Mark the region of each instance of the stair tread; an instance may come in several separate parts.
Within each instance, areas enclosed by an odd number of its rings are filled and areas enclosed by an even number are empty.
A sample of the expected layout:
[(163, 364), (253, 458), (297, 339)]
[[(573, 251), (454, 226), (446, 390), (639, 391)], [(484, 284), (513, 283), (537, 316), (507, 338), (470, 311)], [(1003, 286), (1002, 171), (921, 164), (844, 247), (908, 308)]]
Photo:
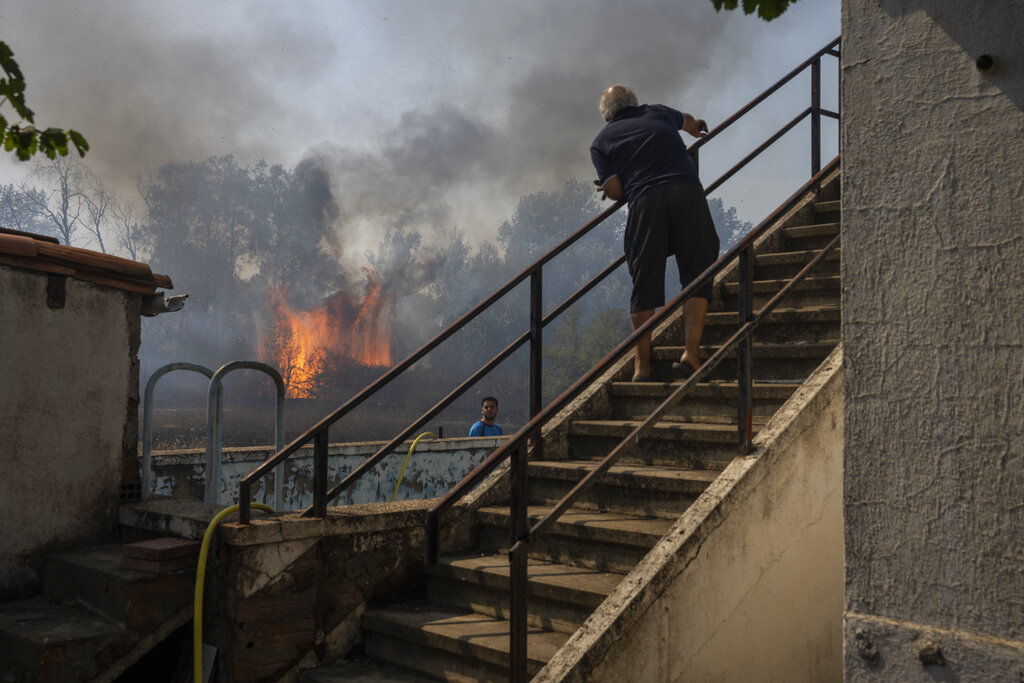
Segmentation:
[(0, 603), (0, 633), (6, 633), (39, 646), (55, 646), (80, 641), (98, 640), (119, 635), (124, 629), (116, 622), (87, 610), (55, 603), (41, 596), (36, 596), (23, 600)]
[[(528, 558), (528, 572), (531, 594), (536, 597), (544, 597), (574, 601), (594, 608), (622, 582), (623, 574)], [(507, 590), (510, 571), (507, 554), (492, 554), (466, 553), (442, 557), (436, 566), (428, 568), (428, 573)]]
[[(810, 249), (808, 250), (797, 250), (765, 253), (761, 254), (756, 254), (754, 258), (754, 265), (772, 265), (780, 263), (793, 263), (810, 261), (821, 252), (821, 249)], [(841, 256), (841, 247), (837, 246), (825, 256), (825, 260), (838, 260)]]
[[(659, 396), (666, 397), (676, 388), (681, 385), (681, 380), (661, 382), (657, 381), (637, 382), (613, 382), (609, 384), (609, 391), (616, 396)], [(803, 380), (786, 381), (755, 381), (752, 385), (755, 398), (787, 398)], [(688, 394), (688, 398), (733, 397), (738, 390), (738, 382), (713, 381), (699, 384)]]
[(423, 674), (381, 662), (373, 661), (364, 658), (359, 660), (347, 660), (303, 671), (299, 676), (300, 683), (418, 683), (424, 681)]
[[(621, 512), (602, 512), (571, 509), (560, 517), (555, 523), (556, 530), (563, 532), (577, 532), (577, 535), (587, 535), (598, 541), (625, 543), (633, 545), (650, 546), (664, 535), (675, 521), (675, 517), (668, 519), (664, 518), (633, 515)], [(506, 526), (510, 512), (507, 506), (480, 508), (481, 519)], [(536, 522), (553, 509), (554, 505), (548, 506), (529, 506), (527, 514), (531, 525)]]
[[(726, 433), (733, 435), (736, 431), (736, 426), (711, 419), (705, 421), (679, 421), (661, 420), (653, 423), (653, 432), (692, 432), (712, 434)], [(569, 431), (574, 434), (599, 432), (617, 434), (627, 429), (631, 431), (643, 424), (642, 420), (610, 419), (593, 419), (589, 420), (573, 420)]]
[[(434, 603), (418, 602), (408, 603), (369, 610), (363, 616), (363, 625), (379, 633), (384, 633), (461, 654), (473, 649), (486, 656), (490, 652), (492, 658), (497, 654), (503, 661), (509, 651), (509, 621), (460, 610), (447, 609)], [(569, 634), (529, 627), (527, 631), (527, 647), (529, 659), (541, 664), (545, 664), (569, 638)]]
[(826, 235), (833, 235), (840, 230), (840, 222), (825, 222), (819, 223), (784, 227), (783, 230), (787, 237), (806, 237)]
[[(806, 277), (797, 287), (797, 291), (809, 289), (823, 289), (838, 288), (841, 284), (841, 275), (819, 275)], [(753, 289), (755, 293), (778, 290), (790, 282), (790, 278), (773, 278), (753, 281)], [(723, 284), (727, 293), (736, 293), (739, 289), (739, 283), (735, 281), (730, 281)]]
[[(718, 470), (671, 467), (652, 465), (638, 465), (615, 465), (609, 468), (605, 476), (629, 478), (634, 479), (655, 479), (668, 481), (710, 483), (720, 474)], [(576, 460), (566, 461), (530, 461), (529, 466), (532, 474), (534, 470), (547, 471), (561, 471), (571, 475), (581, 475), (591, 471), (598, 461)]]
[[(836, 304), (796, 307), (778, 307), (772, 310), (768, 317), (769, 320), (777, 322), (789, 321), (802, 322), (810, 320), (840, 320), (841, 312), (840, 304)], [(714, 325), (728, 324), (735, 325), (739, 314), (734, 311), (708, 311), (706, 318), (705, 328)]]
[[(812, 354), (828, 354), (840, 342), (837, 340), (774, 342), (753, 342), (752, 349), (755, 356), (770, 357), (791, 357)], [(653, 357), (660, 360), (677, 360), (685, 350), (685, 346), (679, 345), (659, 345), (652, 348)], [(709, 356), (720, 348), (716, 346), (706, 346), (701, 348), (703, 356)]]

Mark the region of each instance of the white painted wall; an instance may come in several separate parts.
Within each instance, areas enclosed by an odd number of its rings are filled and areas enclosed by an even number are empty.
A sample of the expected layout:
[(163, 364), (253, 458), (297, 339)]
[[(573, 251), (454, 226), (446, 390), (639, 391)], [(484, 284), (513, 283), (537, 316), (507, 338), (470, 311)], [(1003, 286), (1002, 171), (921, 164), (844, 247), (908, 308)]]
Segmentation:
[[(1021, 680), (1024, 670), (1024, 298), (1024, 1), (964, 2), (957, 0), (843, 0), (842, 74), (844, 395), (845, 427), (846, 675), (849, 680)], [(944, 653), (945, 665), (919, 655), (930, 642)], [(975, 62), (984, 53), (994, 57), (994, 69), (979, 71)]]
[[(349, 492), (339, 497), (335, 504), (353, 504), (390, 502), (403, 465), (408, 460), (397, 497), (398, 501), (440, 497), (507, 439), (507, 437), (487, 438), (422, 439), (409, 458), (409, 442), (403, 444), (377, 466), (354, 483)], [(191, 449), (184, 451), (166, 451), (153, 453), (153, 495), (202, 500), (205, 483), (205, 451)], [(286, 461), (283, 494), (285, 504), (282, 508), (273, 501), (273, 476), (266, 477), (253, 490), (254, 499), (271, 503), (278, 511), (302, 509), (312, 504), (312, 446), (304, 448)], [(218, 488), (218, 504), (225, 505), (237, 503), (239, 481), (274, 454), (273, 449), (263, 448), (225, 448), (221, 478)], [(387, 443), (382, 441), (329, 445), (328, 477), (333, 486)]]
[(122, 449), (132, 396), (137, 399), (137, 378), (131, 375), (139, 332), (139, 296), (67, 278), (65, 308), (52, 309), (47, 306), (47, 275), (0, 265), (0, 436), (0, 598), (26, 594), (34, 589), (38, 578), (35, 557), (43, 549), (93, 541), (113, 531), (121, 481)]

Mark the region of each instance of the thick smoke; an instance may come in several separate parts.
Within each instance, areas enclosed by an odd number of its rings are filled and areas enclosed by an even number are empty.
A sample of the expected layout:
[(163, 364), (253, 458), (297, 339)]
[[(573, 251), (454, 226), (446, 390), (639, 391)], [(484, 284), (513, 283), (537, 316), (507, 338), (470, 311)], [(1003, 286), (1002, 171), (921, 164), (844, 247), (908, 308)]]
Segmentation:
[[(588, 144), (601, 124), (595, 103), (602, 89), (613, 82), (631, 83), (643, 101), (663, 101), (707, 113), (732, 65), (750, 58), (755, 36), (786, 28), (780, 21), (770, 27), (736, 13), (715, 13), (709, 1), (643, 0), (627, 3), (585, 1), (493, 3), (458, 0), (435, 3), (382, 2), (370, 3), (132, 3), (122, 0), (36, 2), (16, 0), (0, 11), (1, 38), (11, 44), (29, 80), (29, 101), (43, 123), (80, 129), (93, 144), (88, 163), (106, 182), (132, 195), (138, 169), (232, 153), (244, 163), (259, 158), (289, 166), (315, 156), (329, 172), (338, 213), (336, 246), (360, 255), (385, 230), (406, 227), (437, 235), (456, 225), (474, 238), (490, 238), (522, 194), (559, 188), (569, 177), (589, 177)], [(834, 4), (834, 0), (804, 0), (789, 16), (809, 5)]]

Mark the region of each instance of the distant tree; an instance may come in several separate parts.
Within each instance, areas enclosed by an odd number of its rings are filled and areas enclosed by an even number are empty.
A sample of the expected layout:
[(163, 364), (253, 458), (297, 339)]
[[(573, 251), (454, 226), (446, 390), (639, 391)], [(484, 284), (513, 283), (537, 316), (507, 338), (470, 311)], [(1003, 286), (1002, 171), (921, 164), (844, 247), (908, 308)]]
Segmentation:
[(752, 223), (738, 219), (736, 206), (725, 208), (722, 198), (713, 198), (708, 201), (709, 208), (720, 240), (720, 251), (724, 253), (747, 234), (753, 227)]
[(51, 233), (58, 237), (65, 245), (71, 245), (79, 229), (83, 227), (87, 209), (86, 204), (85, 182), (86, 168), (72, 158), (64, 157), (55, 157), (50, 160), (37, 162), (32, 174), (41, 179), (49, 191), (44, 193), (34, 194), (29, 197), (32, 209), (40, 219), (48, 224)]
[[(745, 14), (749, 14), (757, 12), (758, 17), (766, 21), (770, 21), (782, 15), (790, 5), (798, 0), (742, 0), (742, 9)], [(726, 10), (735, 10), (739, 4), (738, 0), (711, 0), (717, 12), (724, 9)]]
[(50, 235), (54, 234), (52, 228), (34, 209), (38, 204), (45, 204), (46, 199), (45, 192), (37, 188), (25, 185), (19, 186), (10, 184), (0, 186), (0, 226), (26, 232)]
[(7, 103), (12, 106), (20, 120), (11, 123), (0, 113), (0, 131), (5, 151), (14, 152), (19, 159), (27, 160), (40, 151), (51, 159), (67, 155), (69, 141), (82, 157), (90, 147), (85, 138), (75, 130), (70, 129), (66, 131), (53, 127), (39, 131), (34, 124), (34, 112), (25, 105), (25, 80), (9, 46), (0, 40), (0, 68), (4, 70), (5, 78), (0, 78), (0, 107)]

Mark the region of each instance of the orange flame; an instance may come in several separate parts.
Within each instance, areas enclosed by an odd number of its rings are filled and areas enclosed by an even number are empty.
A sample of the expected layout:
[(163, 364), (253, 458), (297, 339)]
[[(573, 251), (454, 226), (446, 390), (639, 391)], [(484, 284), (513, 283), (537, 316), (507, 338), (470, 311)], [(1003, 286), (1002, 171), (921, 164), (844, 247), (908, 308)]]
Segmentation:
[(391, 325), (395, 301), (384, 290), (380, 276), (374, 271), (366, 269), (367, 282), (361, 302), (341, 293), (329, 296), (310, 311), (295, 311), (288, 302), (287, 292), (283, 287), (270, 290), (271, 307), (274, 317), (274, 326), (261, 345), (262, 355), (276, 361), (283, 377), (289, 398), (313, 398), (323, 389), (326, 373), (345, 358), (366, 366), (390, 366), (392, 362), (391, 351)]

